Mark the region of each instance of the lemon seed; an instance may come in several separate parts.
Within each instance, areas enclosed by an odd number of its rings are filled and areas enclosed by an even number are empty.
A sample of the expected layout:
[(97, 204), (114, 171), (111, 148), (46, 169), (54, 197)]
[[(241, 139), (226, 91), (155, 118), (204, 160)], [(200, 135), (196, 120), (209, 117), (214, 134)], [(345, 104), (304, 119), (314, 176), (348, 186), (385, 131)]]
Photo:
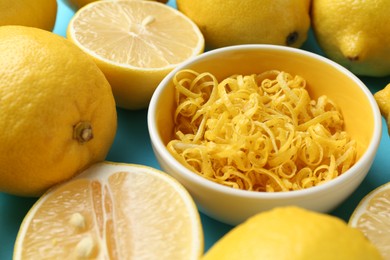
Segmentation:
[(86, 258), (90, 257), (92, 253), (94, 246), (94, 242), (92, 238), (93, 237), (87, 236), (89, 237), (85, 237), (77, 244), (76, 248), (76, 252), (77, 256), (79, 259)]
[(143, 19), (142, 24), (144, 26), (146, 26), (152, 23), (156, 20), (154, 16), (149, 15), (148, 17), (147, 15), (147, 17)]
[(72, 226), (78, 229), (82, 229), (85, 228), (86, 223), (85, 222), (85, 218), (82, 214), (77, 212), (77, 213), (72, 214), (72, 215), (69, 222)]

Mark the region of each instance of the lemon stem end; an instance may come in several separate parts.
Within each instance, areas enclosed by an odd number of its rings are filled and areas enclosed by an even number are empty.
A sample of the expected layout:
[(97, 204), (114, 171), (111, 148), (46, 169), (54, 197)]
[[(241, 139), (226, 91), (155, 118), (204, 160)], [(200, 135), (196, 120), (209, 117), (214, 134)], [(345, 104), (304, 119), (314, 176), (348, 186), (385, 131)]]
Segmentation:
[(93, 134), (92, 127), (90, 123), (85, 121), (81, 121), (74, 126), (73, 133), (73, 138), (77, 140), (78, 142), (83, 143), (90, 141), (92, 138), (93, 140)]

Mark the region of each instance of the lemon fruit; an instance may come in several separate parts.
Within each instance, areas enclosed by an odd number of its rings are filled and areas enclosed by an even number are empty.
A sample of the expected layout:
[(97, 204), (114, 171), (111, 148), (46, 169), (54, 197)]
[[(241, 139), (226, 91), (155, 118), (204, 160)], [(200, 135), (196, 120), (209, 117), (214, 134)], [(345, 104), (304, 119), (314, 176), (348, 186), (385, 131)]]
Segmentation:
[(167, 174), (153, 168), (140, 165), (104, 162), (93, 165), (82, 173), (71, 180), (55, 187), (47, 192), (35, 203), (26, 216), (21, 225), (16, 241), (14, 251), (14, 259), (135, 259), (180, 259), (197, 260), (203, 254), (203, 236), (199, 214), (191, 197), (181, 184)]
[(97, 0), (67, 0), (67, 1), (74, 10), (77, 10), (86, 5), (92, 2), (99, 1)]
[(344, 221), (332, 216), (320, 213), (310, 211), (296, 207), (291, 206), (277, 208), (256, 215), (250, 218), (230, 231), (213, 246), (209, 250), (202, 259), (204, 260), (217, 259), (231, 260), (232, 259), (297, 259), (302, 260), (309, 259), (323, 260), (334, 259), (381, 259), (379, 252), (364, 236), (359, 230), (349, 227)]
[(377, 103), (379, 108), (382, 115), (386, 121), (387, 123), (389, 136), (390, 134), (390, 83), (385, 86), (385, 87), (374, 94), (374, 97)]
[(309, 8), (310, 0), (294, 0), (290, 1), (280, 0), (249, 0), (245, 1), (225, 0), (176, 0), (177, 8), (195, 22), (201, 30), (205, 38), (207, 48), (212, 49), (231, 45), (257, 43), (284, 45), (295, 47), (300, 47), (306, 39), (310, 23)]
[(389, 19), (390, 1), (386, 0), (363, 1), (345, 0), (313, 0), (311, 9), (312, 25), (315, 36), (321, 48), (326, 56), (344, 66), (357, 75), (376, 76), (382, 76), (390, 74), (390, 26)]
[[(100, 0), (67, 0), (69, 4), (70, 4), (73, 9), (77, 10), (86, 5), (92, 2), (98, 1)], [(167, 0), (150, 0), (153, 1), (157, 1), (162, 3), (166, 3), (169, 1)]]
[(146, 108), (155, 89), (162, 79), (175, 67), (180, 63), (203, 52), (204, 44), (204, 39), (199, 29), (191, 20), (175, 9), (167, 5), (152, 1), (107, 0), (94, 2), (78, 10), (68, 25), (67, 37), (81, 49), (92, 57), (104, 73), (112, 87), (117, 106), (127, 109), (139, 109)]
[(19, 25), (35, 27), (51, 31), (53, 30), (56, 21), (57, 13), (57, 4), (56, 0), (19, 0), (15, 1), (5, 0), (0, 0), (0, 26), (5, 25)]
[(362, 199), (351, 216), (349, 221), (349, 225), (362, 231), (365, 235), (380, 251), (384, 259), (390, 259), (390, 183), (386, 183), (372, 191)]
[(19, 26), (1, 26), (0, 31), (0, 112), (0, 191), (18, 195), (31, 196), (38, 196), (54, 184), (68, 179), (92, 163), (104, 160), (112, 144), (116, 131), (116, 110), (114, 98), (109, 84), (103, 74), (91, 59), (66, 39), (53, 33), (38, 28)]

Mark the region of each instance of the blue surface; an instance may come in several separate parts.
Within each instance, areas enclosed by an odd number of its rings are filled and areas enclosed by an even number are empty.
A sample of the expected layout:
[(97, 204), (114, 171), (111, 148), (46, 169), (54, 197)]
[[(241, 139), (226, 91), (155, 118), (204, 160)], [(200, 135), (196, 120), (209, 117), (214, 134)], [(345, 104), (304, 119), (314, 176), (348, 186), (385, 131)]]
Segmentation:
[[(157, 168), (160, 168), (153, 154), (149, 138), (147, 127), (147, 110), (135, 111), (130, 111), (118, 109), (118, 130), (114, 144), (106, 160), (121, 162), (126, 162), (147, 165)], [(390, 181), (390, 145), (389, 138), (385, 121), (383, 119), (383, 134), (378, 152), (369, 174), (356, 191), (349, 198), (330, 214), (337, 216), (347, 221), (359, 201), (369, 192), (380, 185)], [(18, 230), (23, 218), (36, 199), (32, 198), (24, 198), (0, 193), (0, 259), (5, 260), (12, 259), (13, 247)], [(226, 225), (201, 214), (205, 237), (205, 251), (228, 231), (232, 228)], [(59, 5), (58, 18), (54, 31), (55, 33), (65, 36), (66, 27), (73, 14), (72, 10), (62, 2), (64, 0), (58, 0)], [(370, 90), (374, 93), (386, 86), (390, 81), (390, 77), (380, 78), (360, 77)], [(311, 33), (310, 32), (309, 38), (302, 48), (314, 52), (321, 54), (321, 53)], [(175, 6), (174, 0), (170, 0), (169, 5)]]

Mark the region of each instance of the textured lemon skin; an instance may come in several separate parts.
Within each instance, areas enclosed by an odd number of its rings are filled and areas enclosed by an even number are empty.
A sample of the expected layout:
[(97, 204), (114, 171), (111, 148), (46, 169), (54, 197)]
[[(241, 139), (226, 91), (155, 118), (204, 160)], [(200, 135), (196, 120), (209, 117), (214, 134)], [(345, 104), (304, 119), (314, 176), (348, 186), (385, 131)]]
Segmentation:
[(345, 0), (313, 0), (311, 9), (312, 25), (315, 36), (321, 48), (327, 57), (335, 61), (344, 66), (357, 75), (361, 75), (378, 77), (390, 75), (390, 24), (388, 21), (388, 10), (390, 10), (390, 1), (384, 0), (363, 1)]
[(57, 13), (57, 0), (13, 0), (15, 1), (7, 0), (0, 0), (0, 25), (19, 25), (35, 27), (51, 31), (53, 30), (56, 21)]
[(335, 217), (328, 215), (309, 211), (295, 207), (281, 207), (254, 216), (238, 226), (228, 233), (209, 250), (201, 260), (220, 259), (228, 260), (237, 259), (297, 259), (301, 260), (310, 259), (382, 259), (378, 251), (364, 236), (359, 230), (351, 228), (343, 221)]
[(245, 1), (225, 0), (176, 0), (177, 8), (195, 22), (201, 30), (205, 38), (207, 47), (211, 49), (216, 48), (240, 44), (261, 43), (269, 44), (286, 45), (294, 47), (300, 47), (307, 38), (307, 34), (310, 24), (309, 10), (310, 0), (295, 0), (291, 1), (277, 0), (249, 0)]
[[(70, 178), (89, 165), (95, 162), (104, 160), (111, 146), (115, 136), (117, 124), (115, 103), (110, 85), (96, 64), (86, 55), (70, 42), (62, 37), (50, 32), (36, 28), (20, 26), (2, 26), (0, 30), (0, 69), (0, 144), (0, 191), (26, 196), (38, 196), (53, 185)], [(77, 133), (77, 129), (82, 130), (84, 125), (89, 125), (91, 129)]]
[(147, 108), (155, 89), (158, 85), (173, 68), (171, 67), (152, 70), (146, 70), (135, 68), (128, 68), (121, 66), (117, 66), (104, 61), (98, 58), (91, 56), (94, 61), (102, 71), (112, 87), (116, 103), (118, 107), (129, 110), (138, 110)]

